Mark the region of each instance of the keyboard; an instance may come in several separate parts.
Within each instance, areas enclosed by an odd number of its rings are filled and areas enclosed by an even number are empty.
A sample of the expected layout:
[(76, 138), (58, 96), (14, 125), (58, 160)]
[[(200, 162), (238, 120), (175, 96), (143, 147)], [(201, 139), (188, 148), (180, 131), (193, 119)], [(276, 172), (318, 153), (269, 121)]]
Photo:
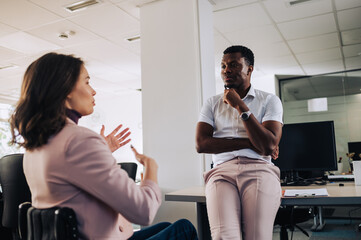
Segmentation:
[(328, 180), (331, 181), (354, 181), (354, 175), (328, 175)]

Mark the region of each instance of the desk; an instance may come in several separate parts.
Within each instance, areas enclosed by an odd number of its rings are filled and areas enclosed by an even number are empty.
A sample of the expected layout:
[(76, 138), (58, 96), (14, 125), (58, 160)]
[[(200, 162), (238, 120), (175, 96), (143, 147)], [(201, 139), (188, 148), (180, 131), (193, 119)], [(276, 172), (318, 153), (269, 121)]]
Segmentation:
[[(294, 198), (292, 197), (282, 198), (281, 205), (286, 206), (316, 206), (320, 207), (325, 206), (361, 206), (361, 186), (355, 186), (353, 182), (343, 182), (344, 186), (341, 186), (337, 183), (331, 183), (321, 186), (316, 185), (297, 187), (282, 187), (283, 190), (288, 189), (296, 189), (326, 188), (329, 195), (328, 197), (300, 197)], [(206, 208), (206, 199), (204, 191), (204, 186), (196, 186), (172, 192), (165, 194), (165, 201), (195, 202), (197, 206), (197, 219), (199, 240), (210, 239), (210, 234), (208, 218)], [(322, 224), (322, 217), (319, 222)]]

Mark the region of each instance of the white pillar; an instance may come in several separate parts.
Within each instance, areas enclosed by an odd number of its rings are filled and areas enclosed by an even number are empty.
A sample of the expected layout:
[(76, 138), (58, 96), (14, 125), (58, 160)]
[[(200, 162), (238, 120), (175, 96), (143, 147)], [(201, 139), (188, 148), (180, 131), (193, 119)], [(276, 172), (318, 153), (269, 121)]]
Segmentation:
[[(159, 167), (159, 185), (164, 193), (191, 186), (203, 184), (202, 174), (204, 169), (203, 156), (197, 153), (195, 149), (195, 129), (199, 113), (204, 100), (215, 94), (213, 22), (212, 6), (207, 0), (158, 0), (140, 6), (141, 36), (142, 96), (143, 138), (143, 152), (157, 160)], [(155, 221), (174, 221), (180, 218), (186, 218), (196, 224), (196, 212), (194, 203), (163, 202)]]

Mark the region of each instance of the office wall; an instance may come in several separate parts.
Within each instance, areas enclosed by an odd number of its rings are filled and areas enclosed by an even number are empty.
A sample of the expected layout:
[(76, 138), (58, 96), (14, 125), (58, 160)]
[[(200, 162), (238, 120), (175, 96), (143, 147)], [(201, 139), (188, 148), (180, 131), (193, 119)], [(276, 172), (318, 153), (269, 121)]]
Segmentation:
[[(141, 92), (137, 91), (120, 94), (108, 92), (99, 92), (95, 95), (96, 105), (93, 114), (83, 117), (79, 120), (79, 125), (88, 127), (99, 134), (102, 124), (105, 124), (105, 135), (107, 135), (116, 127), (120, 124), (123, 124), (122, 129), (128, 127), (131, 132), (130, 139), (131, 137), (131, 142), (141, 153), (143, 149), (142, 134), (142, 129)], [(130, 149), (130, 144), (127, 144), (112, 154), (118, 162), (131, 161), (137, 162), (132, 151)], [(139, 176), (141, 168), (137, 171)]]

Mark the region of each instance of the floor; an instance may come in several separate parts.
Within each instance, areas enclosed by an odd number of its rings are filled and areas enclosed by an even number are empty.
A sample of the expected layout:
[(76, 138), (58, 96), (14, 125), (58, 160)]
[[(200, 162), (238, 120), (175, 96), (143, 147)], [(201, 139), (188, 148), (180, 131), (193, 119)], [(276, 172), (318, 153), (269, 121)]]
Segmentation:
[[(356, 219), (352, 220), (348, 219), (325, 219), (325, 226), (323, 230), (319, 232), (314, 232), (310, 231), (313, 224), (313, 219), (308, 221), (300, 224), (297, 224), (306, 231), (309, 235), (309, 237), (296, 228), (293, 234), (293, 239), (291, 231), (288, 231), (289, 240), (357, 240), (361, 240), (361, 233), (358, 229), (359, 224), (361, 223), (361, 219)], [(276, 226), (274, 229), (273, 240), (277, 240), (280, 239), (279, 231), (280, 233), (280, 228)]]

